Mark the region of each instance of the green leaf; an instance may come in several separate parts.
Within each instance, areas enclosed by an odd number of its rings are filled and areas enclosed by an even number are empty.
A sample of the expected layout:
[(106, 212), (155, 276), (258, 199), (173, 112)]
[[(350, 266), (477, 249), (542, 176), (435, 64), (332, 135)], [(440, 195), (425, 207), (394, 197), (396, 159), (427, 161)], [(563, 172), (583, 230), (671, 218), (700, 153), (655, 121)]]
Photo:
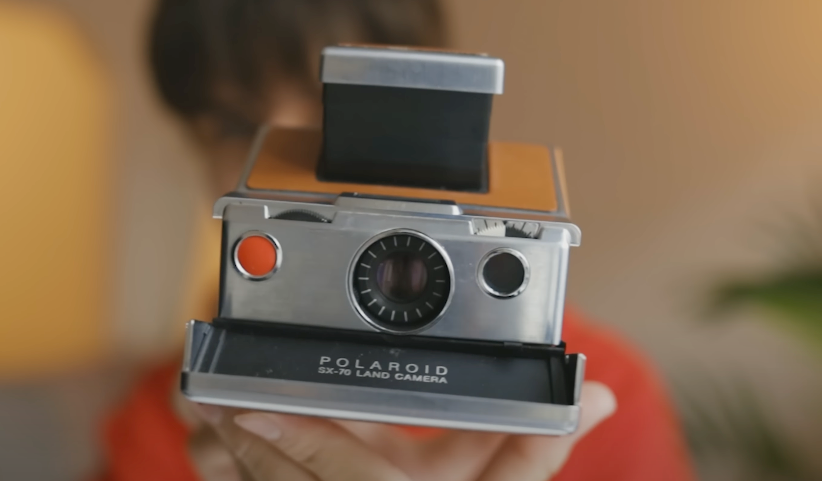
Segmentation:
[(712, 316), (746, 305), (761, 308), (772, 314), (772, 322), (779, 326), (787, 329), (800, 338), (809, 342), (822, 353), (822, 269), (813, 271), (787, 273), (759, 282), (747, 281), (727, 283), (716, 289), (709, 306)]

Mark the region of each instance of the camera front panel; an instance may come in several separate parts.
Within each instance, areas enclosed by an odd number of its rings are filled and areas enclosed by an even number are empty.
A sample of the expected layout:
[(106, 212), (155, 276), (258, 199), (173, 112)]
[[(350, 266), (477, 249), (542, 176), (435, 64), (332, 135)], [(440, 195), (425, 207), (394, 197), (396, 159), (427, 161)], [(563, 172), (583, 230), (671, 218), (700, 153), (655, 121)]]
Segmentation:
[(337, 211), (325, 218), (322, 209), (293, 212), (271, 219), (271, 206), (236, 203), (228, 206), (223, 217), (223, 247), (220, 310), (220, 318), (352, 330), (451, 338), (555, 345), (560, 344), (570, 235), (562, 227), (544, 228), (540, 238), (494, 237), (474, 234), (471, 218), (368, 211)]

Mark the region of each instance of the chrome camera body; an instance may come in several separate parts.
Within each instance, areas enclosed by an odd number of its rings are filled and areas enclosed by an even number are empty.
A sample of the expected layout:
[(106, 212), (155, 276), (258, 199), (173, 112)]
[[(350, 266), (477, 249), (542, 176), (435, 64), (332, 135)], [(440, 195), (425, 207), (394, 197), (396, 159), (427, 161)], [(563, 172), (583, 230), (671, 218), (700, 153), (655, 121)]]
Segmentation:
[[(558, 151), (514, 145), (493, 146), (486, 140), (491, 95), (501, 93), (502, 62), (483, 56), (387, 48), (345, 46), (326, 49), (323, 60), (326, 118), (322, 133), (262, 127), (236, 190), (215, 202), (214, 217), (223, 221), (219, 314), (211, 323), (189, 322), (181, 390), (194, 401), (309, 415), (437, 427), (537, 434), (567, 434), (577, 429), (585, 356), (566, 353), (561, 333), (570, 248), (580, 244), (580, 229), (569, 221)], [(451, 102), (444, 132), (431, 132), (430, 119), (400, 120), (397, 127), (376, 127), (381, 116), (389, 125), (411, 94), (410, 102), (435, 109)], [(466, 111), (474, 124), (477, 111), (487, 116), (464, 135), (453, 135), (453, 125)], [(545, 189), (527, 189), (524, 199), (520, 181)], [(464, 164), (443, 164), (457, 154)], [(523, 179), (544, 172), (537, 184)]]
[[(458, 205), (343, 195), (330, 205), (225, 196), (218, 202), (215, 216), (223, 219), (224, 243), (220, 317), (268, 323), (273, 322), (358, 331), (529, 344), (560, 344), (569, 249), (579, 242), (580, 232), (575, 225), (559, 222), (536, 222), (465, 215)], [(267, 237), (276, 251), (277, 268), (256, 278), (247, 274), (236, 254), (249, 234)], [(500, 265), (497, 269), (488, 269), (489, 261)]]

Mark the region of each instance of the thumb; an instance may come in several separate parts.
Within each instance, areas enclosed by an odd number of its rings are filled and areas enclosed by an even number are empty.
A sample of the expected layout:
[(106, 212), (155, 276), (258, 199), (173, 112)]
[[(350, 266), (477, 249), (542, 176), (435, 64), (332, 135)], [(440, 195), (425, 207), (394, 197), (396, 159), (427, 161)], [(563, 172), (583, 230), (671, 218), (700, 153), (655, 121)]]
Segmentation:
[(562, 468), (576, 443), (603, 421), (612, 415), (616, 409), (616, 399), (612, 391), (603, 384), (595, 382), (586, 382), (583, 386), (581, 401), (581, 418), (577, 431), (570, 435), (557, 437), (551, 436), (511, 436), (503, 445), (491, 461), (479, 481), (500, 481), (514, 479), (521, 481), (544, 481), (553, 477)]

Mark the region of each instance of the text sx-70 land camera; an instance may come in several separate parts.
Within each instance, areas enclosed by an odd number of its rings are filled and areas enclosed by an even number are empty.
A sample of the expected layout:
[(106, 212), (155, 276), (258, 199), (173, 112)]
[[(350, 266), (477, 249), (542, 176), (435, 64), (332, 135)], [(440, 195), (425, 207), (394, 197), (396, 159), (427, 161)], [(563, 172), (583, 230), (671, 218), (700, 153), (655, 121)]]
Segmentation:
[(298, 414), (412, 425), (518, 433), (561, 435), (577, 429), (585, 359), (582, 354), (567, 354), (561, 337), (569, 248), (579, 244), (580, 230), (568, 220), (560, 153), (538, 145), (488, 142), (492, 96), (503, 92), (504, 62), (484, 55), (400, 48), (346, 45), (326, 48), (322, 56), (324, 115), (322, 131), (264, 128), (259, 132), (237, 190), (217, 200), (213, 216), (223, 221), (219, 313), (212, 323), (189, 322), (181, 384), (184, 395), (197, 402)]

